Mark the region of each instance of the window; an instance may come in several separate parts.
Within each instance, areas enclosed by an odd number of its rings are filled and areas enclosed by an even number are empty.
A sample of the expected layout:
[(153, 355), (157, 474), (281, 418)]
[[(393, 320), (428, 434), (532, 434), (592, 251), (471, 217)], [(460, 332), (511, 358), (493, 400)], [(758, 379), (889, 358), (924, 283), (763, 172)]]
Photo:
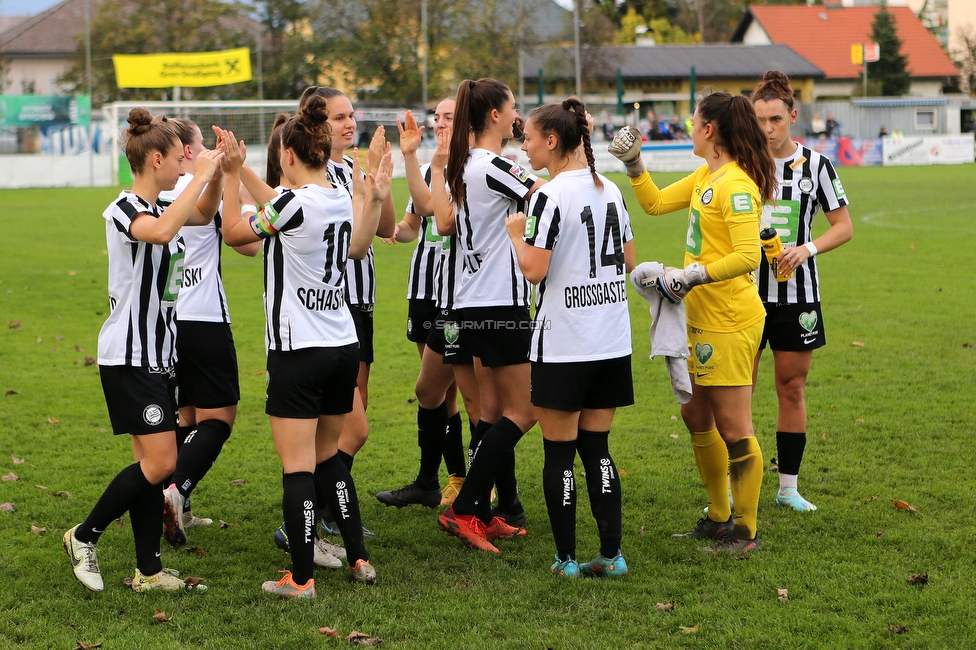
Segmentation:
[(915, 129), (932, 131), (936, 129), (936, 116), (934, 110), (922, 109), (915, 111)]

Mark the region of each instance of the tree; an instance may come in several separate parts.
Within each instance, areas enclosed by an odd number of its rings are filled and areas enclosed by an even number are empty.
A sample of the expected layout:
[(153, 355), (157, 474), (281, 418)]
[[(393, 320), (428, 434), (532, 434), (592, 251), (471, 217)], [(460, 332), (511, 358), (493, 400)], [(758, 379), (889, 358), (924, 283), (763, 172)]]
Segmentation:
[(976, 29), (971, 25), (958, 28), (957, 35), (959, 40), (963, 46), (963, 51), (953, 54), (957, 55), (956, 63), (960, 70), (962, 90), (976, 97)]
[(265, 31), (265, 35), (259, 35), (267, 45), (262, 54), (263, 93), (265, 98), (280, 99), (297, 99), (307, 86), (317, 84), (322, 70), (322, 59), (311, 54), (315, 49), (315, 39), (306, 3), (295, 0), (263, 0), (258, 7), (258, 15)]
[(881, 94), (885, 96), (900, 96), (908, 93), (911, 85), (911, 77), (907, 69), (907, 57), (901, 53), (902, 40), (897, 36), (897, 30), (893, 15), (887, 9), (886, 2), (882, 1), (872, 26), (872, 40), (880, 45), (880, 61), (868, 64), (868, 77), (880, 83)]
[[(92, 47), (93, 107), (114, 100), (160, 100), (170, 89), (121, 89), (117, 87), (112, 59), (112, 54), (141, 54), (163, 52), (192, 52), (228, 49), (253, 40), (247, 33), (237, 6), (220, 0), (102, 0), (91, 22)], [(79, 41), (74, 60), (58, 81), (76, 93), (86, 93), (84, 36), (80, 33), (73, 36)], [(240, 88), (226, 87), (185, 89), (186, 97), (207, 98), (233, 98)]]

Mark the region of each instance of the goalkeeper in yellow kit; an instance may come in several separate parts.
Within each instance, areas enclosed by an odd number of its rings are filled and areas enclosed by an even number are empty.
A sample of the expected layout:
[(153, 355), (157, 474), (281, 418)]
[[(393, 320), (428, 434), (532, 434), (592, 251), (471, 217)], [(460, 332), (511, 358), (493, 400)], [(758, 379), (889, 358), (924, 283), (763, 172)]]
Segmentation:
[[(690, 352), (689, 365), (693, 387), (692, 399), (682, 406), (682, 417), (691, 434), (696, 461), (708, 495), (708, 512), (690, 532), (674, 536), (716, 540), (702, 551), (740, 553), (758, 549), (757, 512), (763, 468), (762, 454), (754, 435), (751, 407), (753, 361), (761, 339), (765, 312), (758, 294), (754, 272), (760, 265), (759, 227), (762, 204), (776, 196), (775, 171), (766, 136), (759, 127), (752, 103), (745, 97), (716, 92), (706, 97), (695, 111), (692, 135), (695, 153), (707, 162), (687, 177), (661, 190), (653, 183), (640, 157), (640, 137), (627, 126), (619, 132), (608, 150), (623, 161), (641, 207), (649, 214), (664, 214), (687, 207), (689, 216), (684, 269), (666, 268), (664, 275), (653, 276), (656, 265), (641, 264), (631, 274), (636, 285), (653, 287), (672, 304), (685, 299)], [(736, 511), (733, 518), (727, 487), (730, 483)]]

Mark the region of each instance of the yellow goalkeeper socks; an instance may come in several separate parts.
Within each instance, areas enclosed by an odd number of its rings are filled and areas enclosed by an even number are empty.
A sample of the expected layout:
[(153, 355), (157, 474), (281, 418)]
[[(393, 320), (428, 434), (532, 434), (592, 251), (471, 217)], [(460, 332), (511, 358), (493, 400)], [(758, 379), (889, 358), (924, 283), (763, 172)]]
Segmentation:
[(707, 431), (691, 433), (694, 454), (699, 472), (707, 493), (708, 503), (708, 517), (714, 521), (723, 522), (727, 521), (731, 514), (728, 491), (729, 454), (728, 449), (716, 428)]
[(756, 535), (757, 514), (763, 467), (763, 460), (760, 447), (755, 437), (746, 437), (733, 444), (728, 445), (730, 483), (736, 511), (734, 535), (742, 539), (754, 539)]

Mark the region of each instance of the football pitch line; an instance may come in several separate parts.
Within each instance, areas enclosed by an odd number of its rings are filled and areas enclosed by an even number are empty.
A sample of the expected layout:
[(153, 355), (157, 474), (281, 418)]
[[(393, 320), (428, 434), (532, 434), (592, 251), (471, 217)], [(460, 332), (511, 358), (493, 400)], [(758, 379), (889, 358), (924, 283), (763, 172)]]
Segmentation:
[(929, 220), (919, 224), (893, 223), (885, 219), (892, 218), (902, 215), (918, 216), (924, 213), (941, 212), (949, 212), (953, 213), (976, 209), (976, 202), (968, 202), (950, 206), (930, 206), (907, 208), (896, 210), (881, 210), (865, 214), (859, 217), (860, 222), (884, 228), (899, 229), (950, 230), (955, 232), (959, 230), (957, 224), (942, 224), (942, 222)]

